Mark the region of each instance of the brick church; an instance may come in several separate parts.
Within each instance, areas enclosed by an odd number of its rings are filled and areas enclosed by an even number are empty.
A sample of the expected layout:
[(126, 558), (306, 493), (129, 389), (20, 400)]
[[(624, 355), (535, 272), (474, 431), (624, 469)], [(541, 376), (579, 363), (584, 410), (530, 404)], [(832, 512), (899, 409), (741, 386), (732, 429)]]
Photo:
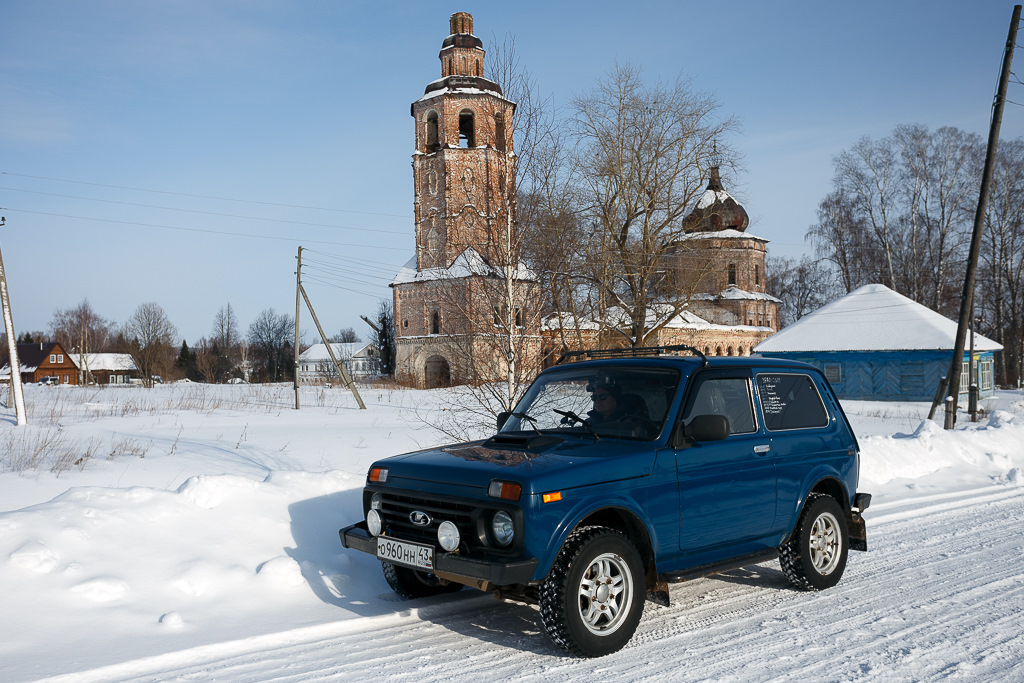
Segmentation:
[[(412, 160), (414, 186), (415, 254), (392, 281), (395, 330), (396, 380), (421, 388), (501, 380), (511, 371), (526, 382), (566, 349), (558, 330), (541, 321), (541, 288), (535, 275), (515, 259), (508, 246), (516, 238), (516, 175), (512, 120), (516, 104), (505, 98), (499, 85), (485, 77), (483, 42), (473, 34), (472, 15), (460, 12), (450, 16), (450, 33), (440, 47), (441, 78), (428, 84), (422, 97), (410, 105), (415, 124), (415, 149)], [(711, 169), (709, 185), (686, 220), (684, 240), (680, 240), (672, 265), (681, 272), (702, 273), (698, 294), (692, 298), (689, 309), (666, 325), (656, 336), (656, 344), (689, 344), (711, 355), (748, 355), (751, 349), (778, 329), (780, 300), (765, 293), (766, 240), (746, 232), (749, 220), (745, 209), (723, 189), (717, 166)], [(621, 345), (621, 338), (588, 333), (575, 336), (592, 348)], [(603, 327), (588, 323), (587, 330)]]
[(512, 121), (516, 104), (505, 98), (499, 85), (485, 77), (483, 42), (474, 35), (471, 14), (459, 12), (450, 16), (450, 35), (441, 43), (441, 78), (428, 84), (422, 97), (410, 106), (416, 129), (413, 166), (416, 252), (392, 283), (395, 327), (396, 378), (405, 383), (425, 388), (504, 379), (510, 369), (528, 382), (540, 367), (539, 284), (531, 272), (515, 259), (509, 245), (515, 241), (515, 159)]

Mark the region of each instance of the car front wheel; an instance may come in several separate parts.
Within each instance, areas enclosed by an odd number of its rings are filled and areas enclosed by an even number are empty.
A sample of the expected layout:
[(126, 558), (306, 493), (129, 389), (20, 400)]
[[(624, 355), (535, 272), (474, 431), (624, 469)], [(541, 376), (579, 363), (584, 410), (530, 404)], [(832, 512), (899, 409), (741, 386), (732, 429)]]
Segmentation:
[(407, 599), (418, 598), (459, 591), (463, 587), (459, 583), (443, 581), (431, 573), (404, 567), (382, 560), (382, 568), (385, 579), (394, 592), (401, 597)]
[(644, 576), (641, 558), (634, 546), (618, 531), (602, 527), (584, 527), (572, 533), (566, 540), (552, 568), (540, 589), (540, 611), (545, 629), (555, 643), (570, 653), (586, 657), (602, 656), (619, 650), (631, 639), (642, 615), (644, 596)]

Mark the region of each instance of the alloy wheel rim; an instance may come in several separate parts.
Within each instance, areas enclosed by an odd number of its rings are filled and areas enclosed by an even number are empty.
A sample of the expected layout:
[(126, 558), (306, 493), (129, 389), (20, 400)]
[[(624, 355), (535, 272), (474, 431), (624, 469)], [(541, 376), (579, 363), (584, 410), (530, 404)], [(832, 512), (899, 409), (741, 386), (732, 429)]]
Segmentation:
[(810, 531), (809, 546), (809, 551), (811, 562), (816, 572), (822, 576), (827, 576), (837, 569), (840, 559), (840, 533), (838, 521), (835, 516), (828, 512), (824, 512), (815, 519)]
[(599, 635), (607, 635), (617, 630), (625, 619), (632, 601), (633, 585), (632, 576), (627, 563), (621, 556), (613, 553), (605, 553), (593, 559), (581, 578), (578, 593), (578, 601), (579, 611), (582, 622), (590, 632)]

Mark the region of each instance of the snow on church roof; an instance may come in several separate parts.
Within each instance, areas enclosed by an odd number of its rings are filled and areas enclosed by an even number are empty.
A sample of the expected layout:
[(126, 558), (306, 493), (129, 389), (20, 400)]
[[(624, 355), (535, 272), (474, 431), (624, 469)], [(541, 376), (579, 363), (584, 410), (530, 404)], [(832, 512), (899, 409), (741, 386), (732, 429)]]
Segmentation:
[[(862, 287), (798, 320), (755, 347), (756, 352), (950, 350), (954, 349), (957, 326), (956, 322), (880, 284), (871, 284)], [(1002, 345), (976, 333), (974, 345), (976, 351), (993, 351), (1002, 349)]]
[(676, 237), (677, 240), (698, 239), (712, 238), (721, 239), (737, 238), (758, 240), (767, 243), (771, 240), (749, 233), (751, 232), (739, 231), (731, 228), (717, 231), (706, 231), (689, 233)]
[[(416, 257), (414, 256), (399, 270), (391, 284), (391, 286), (420, 281), (427, 281), (445, 279), (466, 278), (474, 275), (481, 276), (493, 276), (500, 275), (500, 270), (489, 265), (477, 251), (471, 247), (466, 249), (446, 268), (430, 268), (420, 271), (416, 271)], [(537, 280), (536, 274), (521, 262), (514, 277), (519, 280)]]

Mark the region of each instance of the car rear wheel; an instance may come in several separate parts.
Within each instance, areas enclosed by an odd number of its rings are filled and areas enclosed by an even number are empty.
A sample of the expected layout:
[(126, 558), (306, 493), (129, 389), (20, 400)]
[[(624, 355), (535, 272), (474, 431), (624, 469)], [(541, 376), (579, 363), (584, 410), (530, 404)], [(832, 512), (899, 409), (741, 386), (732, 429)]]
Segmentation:
[(836, 585), (844, 574), (849, 546), (849, 538), (845, 515), (834, 498), (821, 494), (810, 494), (795, 529), (789, 540), (780, 547), (780, 564), (786, 576), (795, 586), (808, 590), (822, 590)]

